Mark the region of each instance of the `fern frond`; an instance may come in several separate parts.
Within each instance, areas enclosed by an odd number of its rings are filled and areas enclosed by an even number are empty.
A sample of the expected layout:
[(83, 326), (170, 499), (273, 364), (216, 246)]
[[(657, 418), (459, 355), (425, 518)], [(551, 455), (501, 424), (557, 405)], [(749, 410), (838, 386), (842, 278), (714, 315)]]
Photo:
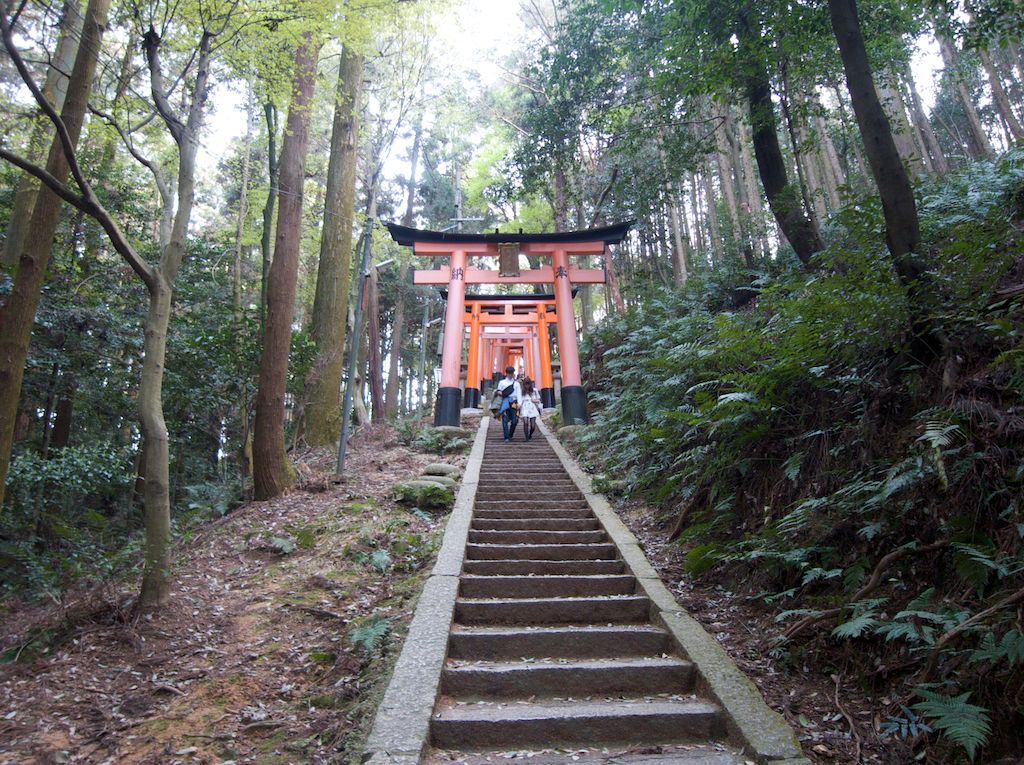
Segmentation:
[(973, 760), (979, 748), (985, 744), (991, 732), (989, 712), (983, 707), (967, 703), (971, 692), (966, 692), (958, 696), (950, 697), (918, 687), (914, 691), (924, 700), (913, 705), (913, 709), (931, 720), (934, 728), (943, 733), (965, 749), (969, 758)]

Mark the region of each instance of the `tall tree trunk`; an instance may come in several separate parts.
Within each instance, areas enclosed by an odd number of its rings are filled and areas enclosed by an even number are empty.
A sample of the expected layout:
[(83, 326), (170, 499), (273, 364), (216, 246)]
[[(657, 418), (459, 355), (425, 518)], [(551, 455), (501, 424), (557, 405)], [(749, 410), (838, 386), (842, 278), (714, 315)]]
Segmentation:
[[(388, 379), (385, 391), (385, 411), (388, 419), (393, 420), (399, 415), (398, 396), (400, 382), (399, 367), (402, 344), (405, 332), (405, 316), (408, 297), (406, 286), (410, 267), (409, 263), (403, 261), (400, 266), (398, 292), (391, 333), (391, 348)], [(418, 165), (422, 134), (422, 116), (416, 121), (410, 159), (410, 172), (406, 182), (406, 207), (402, 220), (403, 226), (412, 226), (414, 220), (415, 198)]]
[(770, 208), (781, 230), (803, 264), (808, 264), (813, 254), (824, 247), (813, 225), (804, 213), (799, 192), (789, 181), (778, 138), (777, 126), (767, 66), (761, 55), (760, 33), (744, 14), (740, 20), (739, 39), (744, 61), (745, 89), (753, 135), (753, 143), (760, 176)]
[(209, 72), (213, 35), (204, 31), (197, 53), (196, 75), (192, 90), (192, 101), (185, 121), (174, 115), (166, 98), (167, 90), (160, 67), (159, 52), (161, 41), (152, 27), (143, 39), (150, 74), (151, 94), (158, 111), (177, 145), (178, 166), (176, 195), (177, 208), (165, 242), (161, 249), (159, 267), (152, 270), (148, 281), (149, 305), (144, 324), (144, 340), (141, 379), (137, 402), (146, 469), (144, 495), (145, 557), (139, 604), (142, 609), (154, 608), (169, 600), (171, 579), (170, 562), (170, 520), (169, 439), (162, 406), (162, 384), (175, 277), (184, 258), (194, 200), (196, 161), (200, 129), (209, 92)]
[(830, 79), (829, 84), (836, 97), (837, 112), (845, 141), (842, 154), (846, 164), (848, 184), (852, 185), (853, 178), (861, 178), (870, 181), (870, 174), (866, 166), (857, 137), (860, 133), (851, 122), (844, 94), (849, 95), (841, 86), (839, 82)]
[(820, 230), (817, 209), (812, 201), (813, 187), (806, 174), (806, 164), (802, 145), (798, 135), (798, 129), (791, 109), (787, 65), (783, 62), (782, 69), (780, 103), (793, 155), (795, 169), (805, 214), (814, 230), (815, 235), (820, 238)]
[(286, 452), (284, 428), (285, 398), (302, 222), (303, 185), (308, 134), (320, 42), (313, 39), (313, 33), (305, 32), (296, 53), (296, 72), (292, 100), (289, 108), (279, 171), (280, 198), (276, 242), (267, 287), (267, 308), (263, 350), (260, 358), (253, 453), (254, 495), (257, 500), (268, 499), (279, 495), (294, 483), (295, 473)]
[[(81, 32), (83, 20), (78, 2), (74, 0), (65, 0), (56, 49), (48, 68), (42, 93), (59, 113), (63, 108), (68, 88), (68, 74), (72, 69)], [(19, 179), (12, 210), (9, 219), (0, 262), (9, 266), (16, 266), (22, 250), (40, 185), (38, 180), (26, 172)], [(41, 162), (49, 145), (53, 143), (54, 134), (53, 125), (45, 115), (41, 114), (34, 120), (27, 158), (34, 162)]]
[(917, 209), (910, 181), (894, 141), (889, 124), (875, 88), (860, 26), (855, 0), (829, 0), (831, 21), (842, 59), (852, 103), (874, 178), (879, 190), (887, 232), (887, 243), (901, 282), (912, 289), (924, 272), (924, 263), (915, 255), (920, 239)]
[(1011, 135), (1013, 141), (1018, 141), (1024, 138), (1024, 128), (1012, 110), (1009, 99), (999, 74), (988, 52), (983, 48), (978, 51), (983, 66), (987, 74), (994, 101), (999, 113)]
[(306, 439), (312, 446), (320, 446), (336, 442), (341, 432), (340, 385), (345, 343), (352, 263), (352, 243), (358, 169), (358, 120), (364, 69), (364, 58), (345, 48), (342, 54), (337, 86), (326, 192), (324, 221), (310, 334), (317, 345), (318, 357), (306, 386)]
[(730, 222), (732, 240), (738, 249), (743, 250), (743, 233), (741, 225), (734, 178), (735, 170), (732, 165), (728, 139), (726, 135), (727, 123), (724, 117), (724, 109), (720, 107), (716, 110), (722, 121), (715, 131), (716, 146), (717, 150), (715, 158), (718, 172), (720, 187), (725, 203)]
[[(242, 170), (236, 223), (232, 291), (233, 319), (235, 334), (235, 350), (238, 355), (242, 353), (243, 310), (243, 237), (248, 207), (248, 189), (250, 178), (253, 121), (254, 116), (252, 87), (250, 83), (247, 89), (246, 130), (243, 147)], [(237, 455), (239, 475), (245, 487), (253, 469), (251, 463), (252, 457), (250, 406), (247, 385), (242, 384), (238, 403), (239, 435), (239, 446)]]
[[(751, 234), (754, 240), (756, 254), (763, 259), (770, 255), (770, 249), (764, 235), (764, 210), (760, 190), (757, 182), (755, 164), (750, 152), (752, 140), (747, 122), (741, 119), (738, 124), (740, 133), (736, 136), (736, 142), (739, 154), (739, 162), (743, 170), (743, 186), (746, 192), (745, 196), (748, 202), (747, 212), (750, 217)], [(728, 111), (730, 122), (732, 121), (732, 106)]]
[(697, 175), (691, 172), (688, 176), (690, 211), (693, 235), (691, 239), (693, 250), (700, 258), (702, 264), (706, 267), (710, 267), (710, 259), (705, 231), (701, 217), (700, 205), (697, 193)]
[(74, 377), (65, 374), (66, 380), (63, 384), (62, 389), (59, 393), (55, 409), (55, 416), (50, 446), (58, 450), (65, 447), (70, 443), (72, 428), (74, 401), (76, 389)]
[(839, 188), (846, 181), (843, 177), (841, 165), (825, 119), (820, 112), (816, 110), (815, 119), (815, 127), (819, 138), (823, 169), (826, 179), (826, 187), (830, 206), (833, 211), (838, 210), (842, 203)]
[(375, 423), (382, 423), (386, 419), (384, 405), (382, 350), (378, 278), (377, 268), (371, 268), (367, 284), (365, 314), (367, 318), (367, 344), (368, 351), (367, 362), (368, 370), (367, 374), (370, 385), (371, 403), (371, 420)]
[(900, 90), (896, 73), (890, 69), (885, 69), (879, 76), (876, 88), (888, 121), (893, 134), (893, 139), (903, 163), (907, 166), (912, 177), (917, 178), (923, 175), (922, 159), (915, 145), (910, 124)]
[(724, 245), (718, 216), (717, 201), (709, 166), (705, 166), (700, 173), (702, 198), (705, 209), (708, 233), (711, 245), (711, 254), (713, 258), (715, 267), (721, 267), (724, 263)]
[(948, 36), (936, 27), (936, 38), (939, 42), (940, 52), (949, 75), (954, 81), (957, 94), (965, 113), (970, 131), (971, 140), (968, 147), (971, 154), (977, 159), (988, 159), (992, 157), (994, 152), (991, 142), (984, 130), (973, 99), (967, 88), (960, 70), (961, 63), (959, 53)]
[[(59, 219), (61, 200), (50, 188), (41, 188), (37, 193), (30, 224), (31, 237), (25, 237), (13, 278), (12, 288), (0, 310), (0, 507), (3, 503), (4, 487), (9, 467), (15, 424), (29, 343), (35, 315)], [(79, 139), (104, 32), (106, 28), (110, 0), (90, 0), (87, 10), (61, 116), (73, 147)], [(62, 183), (68, 178), (70, 168), (59, 139), (55, 137), (50, 148), (46, 169), (48, 173)]]
[(940, 143), (930, 121), (925, 113), (912, 72), (906, 71), (904, 81), (910, 96), (910, 103), (914, 118), (914, 123), (920, 130), (925, 150), (930, 158), (933, 171), (938, 174), (943, 176), (949, 173), (949, 167)]
[(263, 222), (261, 238), (261, 279), (260, 302), (260, 320), (261, 332), (265, 329), (267, 305), (267, 296), (268, 282), (272, 259), (272, 251), (274, 211), (278, 194), (278, 175), (279, 157), (276, 144), (278, 124), (278, 111), (273, 101), (267, 101), (264, 105), (264, 113), (267, 126), (267, 146), (268, 192), (263, 211)]

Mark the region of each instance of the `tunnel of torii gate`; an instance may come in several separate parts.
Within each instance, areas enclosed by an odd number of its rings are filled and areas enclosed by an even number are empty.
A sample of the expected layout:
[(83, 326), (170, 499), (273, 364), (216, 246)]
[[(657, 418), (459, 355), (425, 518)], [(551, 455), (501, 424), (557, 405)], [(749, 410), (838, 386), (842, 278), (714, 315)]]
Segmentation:
[[(388, 223), (388, 229), (396, 244), (413, 247), (416, 256), (446, 257), (449, 261), (436, 270), (416, 270), (413, 283), (447, 288), (440, 385), (435, 406), (435, 425), (459, 425), (464, 395), (466, 406), (479, 405), (482, 380), (505, 367), (511, 359), (521, 359), (527, 374), (538, 381), (544, 406), (555, 405), (548, 327), (553, 318), (556, 327), (561, 371), (560, 393), (563, 423), (572, 424), (587, 422), (587, 404), (582, 382), (573, 308), (574, 284), (605, 283), (604, 269), (583, 269), (570, 263), (569, 257), (603, 255), (608, 246), (619, 243), (628, 234), (632, 221), (612, 226), (578, 231), (541, 234), (508, 233), (474, 234), (421, 230)], [(553, 284), (553, 295), (466, 295), (466, 284)], [(463, 344), (468, 330), (469, 338), (466, 393), (460, 387)], [(490, 270), (470, 265), (469, 258), (498, 257), (499, 270)], [(550, 259), (538, 268), (520, 270), (520, 255)]]

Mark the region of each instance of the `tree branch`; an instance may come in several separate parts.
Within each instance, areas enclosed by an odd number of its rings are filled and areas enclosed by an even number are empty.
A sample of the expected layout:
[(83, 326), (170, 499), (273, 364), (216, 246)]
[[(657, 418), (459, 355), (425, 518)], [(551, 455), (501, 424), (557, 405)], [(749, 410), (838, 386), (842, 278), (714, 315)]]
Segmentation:
[(77, 160), (77, 156), (65, 123), (58, 113), (42, 93), (33, 79), (23, 59), (15, 46), (12, 35), (12, 29), (5, 14), (0, 13), (0, 34), (3, 40), (3, 44), (12, 60), (24, 83), (31, 93), (38, 106), (54, 125), (64, 154), (67, 160), (71, 173), (80, 189), (88, 196), (91, 192)]
[(786, 640), (791, 640), (806, 629), (820, 622), (840, 616), (850, 603), (855, 603), (873, 592), (881, 583), (884, 574), (894, 563), (910, 554), (922, 555), (939, 550), (948, 545), (948, 539), (921, 547), (901, 547), (884, 556), (878, 563), (867, 583), (851, 597), (847, 605), (827, 610), (817, 614), (808, 616), (795, 623), (782, 634)]
[(616, 163), (613, 167), (611, 176), (607, 184), (599, 196), (596, 203), (589, 225), (590, 229), (594, 227), (601, 212), (603, 206), (617, 179), (619, 171), (619, 167)]
[(155, 276), (151, 267), (138, 254), (122, 232), (114, 219), (102, 205), (87, 185), (84, 196), (74, 193), (71, 189), (42, 167), (0, 147), (0, 158), (37, 178), (55, 194), (68, 203), (95, 219), (105, 231), (115, 249), (149, 288), (155, 287)]
[(157, 110), (175, 141), (180, 146), (184, 136), (185, 126), (174, 112), (168, 100), (159, 55), (160, 37), (151, 25), (149, 29), (143, 36), (143, 43), (150, 72), (151, 94)]
[(931, 649), (927, 666), (922, 674), (921, 682), (929, 682), (936, 669), (941, 649), (951, 641), (971, 627), (979, 623), (989, 616), (1024, 599), (1024, 587), (1000, 600), (990, 607), (977, 613), (960, 624), (943, 634)]

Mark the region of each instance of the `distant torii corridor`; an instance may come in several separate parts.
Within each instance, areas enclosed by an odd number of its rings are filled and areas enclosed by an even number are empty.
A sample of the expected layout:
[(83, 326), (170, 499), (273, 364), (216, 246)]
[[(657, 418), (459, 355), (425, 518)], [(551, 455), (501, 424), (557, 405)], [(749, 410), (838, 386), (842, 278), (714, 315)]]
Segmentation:
[[(579, 268), (569, 258), (603, 255), (607, 246), (621, 242), (633, 224), (628, 222), (606, 227), (577, 231), (541, 234), (507, 233), (475, 234), (423, 230), (392, 224), (385, 224), (396, 244), (413, 247), (416, 256), (449, 258), (439, 269), (414, 271), (414, 284), (442, 286), (447, 301), (442, 349), (441, 378), (435, 405), (435, 425), (459, 425), (461, 408), (480, 406), (482, 384), (514, 359), (521, 360), (527, 374), (537, 381), (545, 408), (556, 404), (548, 326), (554, 319), (561, 372), (560, 400), (564, 423), (573, 424), (587, 422), (587, 400), (582, 384), (573, 308), (574, 284), (605, 284), (604, 270)], [(552, 294), (487, 295), (466, 293), (466, 284), (509, 284), (552, 285)], [(520, 255), (549, 259), (548, 263), (536, 268), (520, 270)], [(499, 270), (487, 269), (469, 263), (470, 258), (498, 258)], [(463, 347), (468, 339), (465, 391), (461, 388)]]

